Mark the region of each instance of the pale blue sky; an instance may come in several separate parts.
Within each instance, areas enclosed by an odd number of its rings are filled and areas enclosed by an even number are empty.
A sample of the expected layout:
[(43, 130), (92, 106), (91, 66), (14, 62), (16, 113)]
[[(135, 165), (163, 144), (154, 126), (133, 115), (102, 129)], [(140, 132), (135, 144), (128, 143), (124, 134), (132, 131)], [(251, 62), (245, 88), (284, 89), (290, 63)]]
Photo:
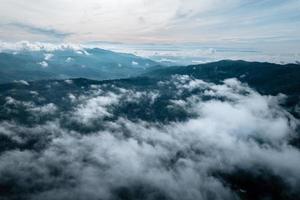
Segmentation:
[(300, 44), (300, 0), (84, 0), (0, 0), (0, 41), (17, 41), (24, 40), (31, 41), (83, 43), (94, 41), (105, 41), (131, 43), (189, 43), (205, 45), (215, 45), (267, 49), (271, 51), (284, 51), (299, 52)]

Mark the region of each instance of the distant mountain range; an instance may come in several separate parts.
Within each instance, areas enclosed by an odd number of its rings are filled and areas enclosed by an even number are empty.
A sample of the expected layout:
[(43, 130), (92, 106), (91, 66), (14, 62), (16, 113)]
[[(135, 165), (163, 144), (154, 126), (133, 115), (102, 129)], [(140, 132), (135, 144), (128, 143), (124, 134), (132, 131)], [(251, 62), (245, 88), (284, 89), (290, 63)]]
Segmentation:
[(15, 80), (21, 80), (30, 81), (34, 80), (55, 79), (79, 78), (81, 77), (99, 80), (120, 78), (124, 78), (138, 75), (145, 72), (146, 69), (158, 65), (158, 63), (148, 59), (139, 57), (131, 54), (119, 53), (96, 48), (92, 49), (73, 50), (73, 49), (49, 51), (32, 51), (4, 52), (0, 53), (0, 83), (11, 82)]
[(232, 78), (236, 78), (254, 88), (263, 94), (275, 95), (282, 93), (289, 96), (287, 103), (294, 105), (299, 101), (300, 91), (300, 66), (296, 64), (292, 64), (282, 65), (270, 63), (225, 60), (204, 64), (185, 66), (162, 66), (151, 60), (130, 54), (118, 53), (96, 48), (95, 49), (75, 50), (58, 50), (50, 52), (44, 51), (23, 51), (15, 53), (12, 52), (0, 53), (0, 83), (5, 83), (22, 81), (53, 80), (79, 78), (98, 80), (129, 79), (139, 76), (138, 80), (145, 79), (141, 77), (147, 77), (156, 82), (160, 80), (167, 79), (174, 75), (188, 75), (195, 78), (210, 82), (219, 83), (225, 79)]
[(127, 78), (141, 76), (145, 76), (155, 78), (161, 78), (170, 76), (175, 74), (186, 75), (190, 75), (196, 78), (216, 82), (229, 78), (236, 77), (242, 81), (247, 82), (250, 86), (258, 88), (260, 92), (268, 91), (268, 93), (275, 94), (283, 91), (288, 94), (292, 94), (299, 92), (300, 78), (300, 67), (296, 64), (281, 65), (269, 63), (238, 61), (234, 61), (226, 60), (204, 64), (185, 66), (172, 66), (170, 67), (162, 66), (158, 63), (149, 59), (136, 56), (132, 54), (118, 53), (97, 48), (89, 49), (76, 50), (70, 49), (50, 51), (31, 51), (27, 50), (15, 52), (4, 52), (0, 53), (0, 83), (7, 83), (22, 80), (29, 81), (51, 79), (56, 79), (83, 78), (97, 80), (106, 80)]

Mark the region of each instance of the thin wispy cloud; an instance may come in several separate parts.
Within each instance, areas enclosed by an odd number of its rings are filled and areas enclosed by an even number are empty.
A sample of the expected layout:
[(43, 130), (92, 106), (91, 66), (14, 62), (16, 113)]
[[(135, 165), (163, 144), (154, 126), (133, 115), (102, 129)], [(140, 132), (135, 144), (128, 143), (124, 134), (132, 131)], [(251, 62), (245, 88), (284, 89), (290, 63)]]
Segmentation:
[(64, 32), (49, 28), (46, 28), (38, 27), (26, 24), (20, 23), (12, 23), (4, 25), (5, 27), (9, 27), (11, 26), (22, 29), (30, 33), (40, 35), (44, 35), (50, 38), (59, 39), (65, 39), (65, 38), (70, 36), (74, 34), (72, 33)]

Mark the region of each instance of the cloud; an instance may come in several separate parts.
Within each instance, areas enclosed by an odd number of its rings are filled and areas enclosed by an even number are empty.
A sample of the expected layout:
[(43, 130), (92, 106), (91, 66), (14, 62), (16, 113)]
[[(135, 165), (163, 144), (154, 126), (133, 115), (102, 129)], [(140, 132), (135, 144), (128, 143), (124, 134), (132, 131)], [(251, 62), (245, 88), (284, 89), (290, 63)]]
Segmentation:
[[(97, 119), (98, 120), (105, 117), (109, 117), (112, 116), (110, 112), (109, 114), (108, 107), (110, 106), (118, 103), (119, 101), (119, 96), (118, 96), (113, 93), (108, 93), (108, 94), (86, 99), (87, 100), (83, 100), (84, 102), (77, 107), (75, 112), (74, 115), (78, 121), (87, 124)], [(81, 97), (81, 99), (83, 98), (85, 97)]]
[(23, 80), (17, 80), (19, 81), (15, 81), (13, 82), (18, 83), (29, 86), (30, 85), (27, 81)]
[(42, 61), (42, 62), (37, 63), (43, 67), (43, 68), (47, 68), (49, 66), (47, 62), (46, 61)]
[[(107, 83), (87, 86), (79, 94), (75, 92), (67, 94), (62, 107), (58, 104), (47, 104), (38, 106), (34, 104), (7, 97), (7, 106), (18, 104), (28, 106), (30, 111), (57, 110), (66, 107), (66, 111), (43, 123), (28, 127), (12, 121), (1, 122), (0, 135), (6, 135), (8, 140), (27, 147), (22, 150), (14, 148), (3, 151), (0, 157), (0, 185), (6, 186), (6, 192), (16, 198), (43, 199), (150, 199), (238, 199), (240, 189), (248, 193), (247, 188), (234, 188), (217, 174), (234, 174), (243, 169), (251, 174), (258, 174), (263, 170), (265, 177), (278, 177), (284, 184), (283, 193), (297, 193), (300, 183), (300, 150), (290, 144), (290, 139), (296, 135), (297, 120), (280, 106), (280, 102), (284, 101), (284, 96), (268, 96), (262, 95), (235, 79), (228, 79), (219, 84), (210, 83), (187, 76), (173, 76), (171, 80), (159, 82), (156, 89), (147, 89), (127, 88)], [(182, 120), (160, 121), (143, 120), (142, 116), (147, 115), (149, 104), (154, 111), (173, 109), (175, 114), (177, 105), (190, 115)], [(136, 108), (142, 112), (137, 119), (131, 116)], [(87, 133), (82, 130), (96, 125), (101, 127)], [(156, 108), (158, 101), (160, 106), (164, 101), (167, 106)], [(68, 100), (72, 104), (68, 110)], [(159, 113), (153, 113), (154, 118)], [(74, 116), (77, 117), (74, 125)], [(253, 178), (249, 174), (247, 178)], [(272, 182), (275, 186), (278, 182)], [(80, 124), (79, 130), (76, 125)]]
[(31, 108), (29, 108), (29, 111), (34, 113), (38, 113), (40, 115), (49, 115), (53, 114), (57, 111), (57, 107), (54, 105), (56, 104), (50, 103), (42, 106), (37, 107), (39, 106), (35, 106)]
[(52, 54), (44, 54), (45, 58), (43, 58), (47, 61), (52, 59), (54, 55)]
[(45, 35), (51, 38), (53, 37), (54, 38), (63, 39), (67, 37), (68, 37), (74, 33), (67, 33), (63, 32), (53, 29), (43, 28), (30, 25), (21, 23), (11, 23), (6, 25), (7, 26), (12, 26), (23, 29), (29, 32), (34, 34), (38, 34)]
[(64, 81), (65, 83), (69, 84), (73, 84), (73, 80), (68, 79)]
[(133, 60), (131, 64), (135, 66), (139, 64), (138, 62), (134, 61)]
[(69, 63), (73, 61), (74, 59), (70, 57), (69, 57), (64, 61), (68, 63)]
[[(130, 44), (100, 45), (101, 48), (107, 49), (118, 52), (129, 53), (135, 54), (135, 55), (148, 58), (161, 63), (169, 65), (187, 65), (211, 62), (228, 59), (233, 60), (239, 60), (265, 62), (275, 63), (279, 64), (292, 63), (297, 63), (300, 59), (300, 55), (297, 49), (290, 48), (290, 49), (285, 51), (285, 53), (278, 53), (284, 50), (282, 49), (273, 51), (274, 49), (270, 51), (270, 50), (256, 46), (248, 45), (239, 45), (231, 44), (229, 45), (220, 43), (218, 44), (208, 44), (204, 45), (200, 43), (196, 44), (186, 43), (180, 44), (138, 44), (132, 45)], [(282, 48), (287, 45), (282, 43), (281, 43)], [(259, 41), (262, 43), (265, 39)]]
[[(0, 41), (0, 51), (16, 51), (14, 52), (23, 51), (44, 51), (51, 52), (59, 50), (72, 50), (77, 52), (81, 50), (83, 50), (84, 46), (76, 44), (66, 43), (54, 44), (56, 43), (36, 42), (23, 41), (17, 42), (6, 42)], [(45, 60), (53, 58), (51, 53), (47, 53), (43, 55), (45, 56)]]
[[(6, 42), (0, 41), (0, 52), (18, 53), (20, 51), (45, 51), (48, 53), (44, 53), (45, 61), (51, 60), (54, 56), (50, 52), (57, 51), (64, 51), (69, 50), (74, 51), (78, 54), (83, 55), (90, 55), (87, 50), (94, 48), (98, 48), (110, 50), (116, 52), (127, 53), (134, 54), (141, 57), (148, 58), (154, 61), (167, 65), (187, 65), (211, 62), (228, 59), (233, 60), (241, 60), (250, 61), (267, 62), (281, 64), (294, 63), (298, 63), (300, 59), (300, 53), (294, 52), (286, 52), (283, 54), (278, 54), (278, 52), (270, 52), (266, 50), (261, 50), (256, 48), (242, 47), (234, 47), (234, 45), (229, 48), (225, 45), (222, 47), (219, 46), (205, 47), (199, 44), (178, 44), (174, 45), (166, 44), (141, 44), (137, 45), (121, 44), (100, 44), (99, 45), (67, 43), (54, 43), (21, 41), (19, 42)], [(71, 62), (73, 58), (66, 58), (66, 62)], [(131, 64), (135, 66), (137, 62), (133, 60)]]
[[(297, 41), (297, 44), (290, 43), (289, 46), (297, 47), (299, 40), (299, 30), (297, 24), (299, 24), (299, 2), (294, 0), (283, 1), (258, 1), (226, 0), (228, 1), (216, 0), (209, 1), (201, 0), (190, 0), (186, 1), (178, 0), (164, 0), (156, 2), (151, 2), (147, 0), (128, 0), (121, 3), (117, 0), (88, 0), (84, 2), (77, 0), (73, 1), (67, 0), (48, 0), (41, 2), (32, 2), (26, 3), (13, 0), (3, 0), (0, 12), (0, 23), (5, 24), (14, 23), (18, 26), (32, 32), (49, 36), (49, 38), (41, 38), (46, 41), (54, 37), (64, 39), (73, 42), (103, 41), (136, 42), (166, 43), (171, 42), (200, 42), (225, 43), (230, 40), (231, 44), (238, 40), (240, 45), (251, 39), (280, 37)], [(22, 36), (12, 29), (8, 30), (4, 30), (1, 35), (11, 41), (19, 40)], [(29, 35), (23, 34), (23, 39), (34, 41), (40, 38)], [(266, 47), (265, 43), (253, 42), (251, 45)], [(272, 43), (279, 43), (275, 38), (271, 42), (266, 43), (272, 47)], [(276, 45), (278, 51), (280, 49), (281, 45)], [(52, 27), (48, 29), (43, 27)]]

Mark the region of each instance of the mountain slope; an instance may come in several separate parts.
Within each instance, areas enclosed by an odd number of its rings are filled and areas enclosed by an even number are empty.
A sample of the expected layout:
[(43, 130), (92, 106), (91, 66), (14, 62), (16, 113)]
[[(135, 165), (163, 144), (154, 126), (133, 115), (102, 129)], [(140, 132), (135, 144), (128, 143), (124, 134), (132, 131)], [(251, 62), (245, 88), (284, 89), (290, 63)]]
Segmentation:
[(227, 78), (231, 78), (235, 77), (242, 81), (248, 83), (252, 87), (254, 87), (260, 91), (270, 94), (276, 94), (281, 92), (287, 94), (300, 94), (300, 66), (295, 64), (281, 65), (269, 63), (224, 60), (222, 61), (204, 64), (187, 66), (185, 67), (171, 67), (156, 69), (150, 71), (144, 74), (145, 76), (154, 77), (158, 77), (162, 78), (177, 74), (180, 75), (189, 75), (201, 79), (214, 82), (218, 82)]
[(32, 80), (55, 79), (77, 78), (81, 77), (99, 80), (107, 79), (124, 78), (138, 75), (145, 72), (146, 69), (157, 65), (156, 62), (130, 54), (117, 53), (96, 48), (94, 49), (87, 49), (79, 50), (67, 49), (51, 51), (42, 50), (40, 51), (28, 51), (30, 50), (15, 52), (4, 52), (0, 53), (0, 83), (11, 82), (15, 80), (24, 80), (28, 81)]

